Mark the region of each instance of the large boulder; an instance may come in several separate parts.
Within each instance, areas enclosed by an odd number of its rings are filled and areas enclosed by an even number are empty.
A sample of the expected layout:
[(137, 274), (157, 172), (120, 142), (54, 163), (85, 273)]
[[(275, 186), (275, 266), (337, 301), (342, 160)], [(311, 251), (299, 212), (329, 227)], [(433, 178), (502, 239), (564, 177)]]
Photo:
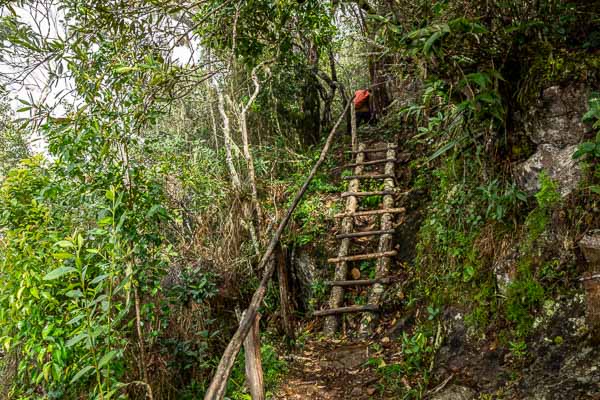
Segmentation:
[(563, 197), (572, 192), (577, 186), (582, 174), (580, 164), (571, 157), (578, 147), (578, 145), (571, 145), (563, 149), (551, 144), (541, 144), (538, 148), (535, 154), (525, 161), (517, 165), (514, 171), (516, 180), (520, 188), (528, 194), (534, 194), (540, 189), (539, 174), (544, 170), (551, 179), (557, 183), (559, 191)]
[(305, 247), (296, 247), (292, 249), (291, 256), (291, 262), (294, 280), (300, 293), (298, 297), (303, 303), (302, 306), (306, 309), (309, 307), (308, 300), (313, 297), (312, 289), (315, 282), (321, 277), (320, 274), (319, 264), (314, 251), (311, 247), (307, 246)]
[(554, 86), (545, 89), (536, 104), (529, 111), (524, 121), (525, 132), (535, 144), (549, 144), (561, 148), (580, 143), (586, 131), (582, 118), (587, 109), (587, 102), (589, 95), (589, 91), (584, 85), (571, 85), (566, 87)]

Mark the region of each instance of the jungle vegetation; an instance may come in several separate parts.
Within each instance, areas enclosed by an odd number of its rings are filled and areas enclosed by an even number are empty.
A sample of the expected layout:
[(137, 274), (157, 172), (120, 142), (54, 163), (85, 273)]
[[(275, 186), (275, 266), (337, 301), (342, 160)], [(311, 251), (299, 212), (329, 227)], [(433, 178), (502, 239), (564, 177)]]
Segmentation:
[[(527, 196), (514, 184), (509, 164), (532, 155), (534, 147), (521, 131), (514, 114), (526, 112), (544, 87), (578, 81), (598, 86), (600, 66), (600, 5), (595, 1), (333, 0), (329, 1), (271, 0), (107, 0), (2, 0), (0, 10), (0, 182), (0, 397), (11, 399), (143, 399), (200, 399), (226, 343), (238, 324), (234, 308), (244, 308), (262, 275), (255, 266), (281, 215), (317, 157), (324, 138), (357, 88), (372, 86), (380, 132), (405, 132), (405, 150), (411, 153), (409, 185), (423, 192), (423, 220), (416, 240), (414, 261), (400, 307), (427, 309), (421, 330), (402, 339), (409, 356), (399, 373), (420, 381), (411, 398), (420, 398), (428, 384), (427, 370), (434, 352), (435, 322), (444, 306), (465, 297), (472, 312), (466, 317), (476, 335), (491, 327), (503, 331), (504, 344), (519, 355), (545, 300), (568, 288), (578, 270), (555, 268), (536, 254), (536, 242), (557, 208), (566, 206), (571, 229), (581, 233), (597, 221), (600, 101), (591, 99), (587, 119), (594, 127), (578, 155), (586, 164), (585, 180), (567, 207), (548, 178), (537, 196)], [(311, 185), (282, 241), (289, 250), (312, 244), (320, 255), (328, 251), (321, 246), (337, 209), (327, 199), (345, 187), (328, 173), (343, 161), (330, 157)], [(516, 235), (522, 237), (518, 277), (505, 294), (499, 297), (484, 243)], [(276, 350), (283, 336), (264, 318), (264, 359), (268, 390), (274, 390), (286, 367)], [(232, 398), (244, 398), (243, 367), (236, 367), (228, 394)], [(326, 300), (318, 283), (303, 302), (307, 314)], [(274, 281), (265, 301), (263, 315), (277, 312), (277, 289)], [(339, 153), (348, 148), (349, 139), (345, 122), (336, 145)]]

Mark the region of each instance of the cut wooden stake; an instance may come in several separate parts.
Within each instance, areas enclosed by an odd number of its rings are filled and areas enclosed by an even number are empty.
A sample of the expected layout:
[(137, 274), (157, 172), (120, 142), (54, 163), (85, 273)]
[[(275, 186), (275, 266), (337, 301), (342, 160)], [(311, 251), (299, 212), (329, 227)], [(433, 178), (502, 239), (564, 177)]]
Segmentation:
[(363, 197), (379, 195), (391, 195), (395, 193), (392, 191), (374, 191), (372, 192), (343, 192), (341, 195), (342, 198), (352, 196), (359, 197)]
[(394, 234), (396, 230), (390, 229), (388, 230), (382, 230), (370, 231), (358, 232), (348, 233), (336, 235), (336, 239), (340, 239), (363, 237), (380, 235), (389, 234)]
[(385, 174), (374, 174), (368, 175), (357, 175), (343, 176), (342, 178), (343, 180), (362, 179), (380, 179), (391, 178), (395, 178), (395, 176), (393, 176)]
[(365, 311), (373, 312), (378, 310), (380, 308), (376, 305), (352, 305), (354, 306), (343, 307), (331, 309), (315, 311), (312, 316), (323, 316), (336, 315), (345, 313), (362, 312), (367, 312)]
[(364, 254), (349, 256), (333, 258), (328, 259), (328, 263), (336, 263), (344, 261), (346, 262), (351, 261), (360, 261), (373, 259), (377, 259), (385, 257), (391, 257), (396, 255), (398, 253), (394, 250), (390, 251), (376, 253), (372, 253)]
[(245, 367), (246, 378), (251, 397), (254, 400), (263, 400), (265, 399), (263, 374), (261, 356), (261, 351), (259, 327), (260, 314), (256, 314), (255, 320), (249, 332), (244, 341)]
[(326, 281), (323, 283), (327, 286), (364, 286), (371, 285), (377, 283), (387, 284), (391, 282), (391, 278), (383, 278), (381, 279), (375, 279), (357, 280), (335, 281)]
[(293, 317), (293, 305), (291, 301), (291, 297), (289, 285), (288, 272), (286, 266), (286, 257), (280, 245), (274, 258), (274, 262), (277, 262), (277, 270), (279, 286), (280, 302), (280, 309), (281, 311), (283, 328), (287, 337), (293, 340), (295, 337), (295, 333)]
[(262, 258), (257, 267), (259, 271), (264, 269), (262, 280), (257, 288), (236, 332), (231, 339), (222, 356), (208, 388), (205, 393), (204, 400), (221, 400), (224, 396), (227, 383), (243, 341), (248, 333), (256, 317), (257, 311), (266, 293), (267, 286), (271, 279), (275, 268), (275, 263), (267, 265), (284, 230), (289, 222), (294, 211), (302, 198), (320, 166), (322, 165), (334, 139), (336, 131), (348, 110), (352, 99), (347, 104), (328, 136), (319, 158), (311, 170), (303, 185), (297, 193), (270, 241)]
[(366, 211), (362, 211), (356, 212), (352, 214), (342, 213), (337, 214), (333, 217), (337, 218), (354, 217), (368, 216), (384, 214), (390, 214), (403, 213), (407, 210), (404, 208), (392, 208), (390, 209), (370, 210)]

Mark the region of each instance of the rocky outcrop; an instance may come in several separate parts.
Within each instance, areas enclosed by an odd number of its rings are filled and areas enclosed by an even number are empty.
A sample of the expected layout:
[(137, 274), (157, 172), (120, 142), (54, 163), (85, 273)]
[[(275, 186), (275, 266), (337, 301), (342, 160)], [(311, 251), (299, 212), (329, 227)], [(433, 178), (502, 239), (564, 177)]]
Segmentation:
[(576, 150), (578, 145), (571, 145), (563, 149), (557, 147), (551, 144), (542, 144), (538, 148), (536, 153), (527, 160), (516, 167), (515, 172), (515, 177), (517, 182), (522, 190), (531, 195), (536, 193), (540, 189), (539, 180), (539, 174), (544, 170), (552, 180), (556, 182), (561, 195), (565, 196), (572, 192), (577, 186), (582, 174), (580, 166), (578, 162), (571, 157)]
[(581, 169), (578, 162), (572, 159), (573, 154), (586, 133), (586, 125), (582, 122), (582, 118), (586, 111), (589, 91), (584, 85), (577, 84), (565, 87), (553, 86), (545, 89), (536, 104), (523, 116), (518, 117), (521, 121), (525, 133), (532, 141), (538, 145), (537, 151), (527, 160), (517, 165), (514, 170), (515, 178), (521, 189), (530, 194), (534, 194), (539, 188), (538, 176), (544, 170), (557, 183), (562, 196), (566, 196), (575, 189), (581, 177)]
[(506, 393), (506, 398), (515, 398), (527, 400), (573, 400), (596, 399), (600, 391), (600, 347), (590, 342), (589, 328), (585, 320), (585, 301), (582, 293), (557, 298), (556, 301), (548, 300), (544, 306), (544, 312), (536, 320), (537, 330), (528, 346), (529, 361), (520, 367), (521, 376)]
[[(308, 247), (300, 247), (296, 248), (293, 248), (291, 255), (291, 264), (293, 273), (294, 281), (298, 287), (300, 293), (296, 298), (306, 301), (313, 297), (312, 288), (313, 284), (319, 277), (318, 262), (314, 255), (314, 250)], [(309, 303), (301, 304), (305, 309), (309, 307)]]
[(537, 144), (549, 144), (561, 148), (580, 143), (586, 131), (585, 124), (581, 121), (586, 110), (589, 91), (584, 85), (576, 84), (567, 87), (553, 86), (545, 89), (536, 104), (527, 114), (524, 124), (525, 133)]
[(526, 342), (526, 352), (519, 357), (498, 345), (501, 339), (491, 332), (485, 337), (470, 336), (461, 310), (450, 308), (441, 315), (445, 329), (444, 343), (437, 353), (432, 377), (434, 382), (441, 382), (441, 386), (448, 377), (452, 377), (452, 383), (429, 398), (438, 400), (486, 398), (482, 394), (488, 395), (502, 391), (501, 399), (544, 400), (581, 400), (596, 399), (600, 389), (600, 348), (590, 339), (590, 327), (586, 324), (585, 311), (585, 298), (581, 291), (547, 300), (535, 320), (534, 327), (535, 331)]

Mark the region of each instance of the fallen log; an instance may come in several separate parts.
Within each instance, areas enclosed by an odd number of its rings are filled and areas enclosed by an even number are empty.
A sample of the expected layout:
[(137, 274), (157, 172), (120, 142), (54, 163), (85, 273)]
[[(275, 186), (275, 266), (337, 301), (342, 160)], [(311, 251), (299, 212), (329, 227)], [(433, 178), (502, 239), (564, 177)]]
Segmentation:
[(351, 98), (330, 133), (322, 150), (319, 158), (311, 170), (303, 185), (297, 193), (269, 243), (256, 269), (260, 271), (264, 269), (263, 277), (251, 300), (249, 305), (244, 314), (237, 330), (231, 339), (222, 356), (209, 386), (203, 400), (220, 400), (224, 397), (228, 380), (243, 342), (256, 318), (257, 310), (265, 296), (268, 283), (271, 279), (277, 263), (268, 263), (293, 213), (319, 168), (324, 161), (333, 141), (336, 131), (348, 110), (354, 98)]

